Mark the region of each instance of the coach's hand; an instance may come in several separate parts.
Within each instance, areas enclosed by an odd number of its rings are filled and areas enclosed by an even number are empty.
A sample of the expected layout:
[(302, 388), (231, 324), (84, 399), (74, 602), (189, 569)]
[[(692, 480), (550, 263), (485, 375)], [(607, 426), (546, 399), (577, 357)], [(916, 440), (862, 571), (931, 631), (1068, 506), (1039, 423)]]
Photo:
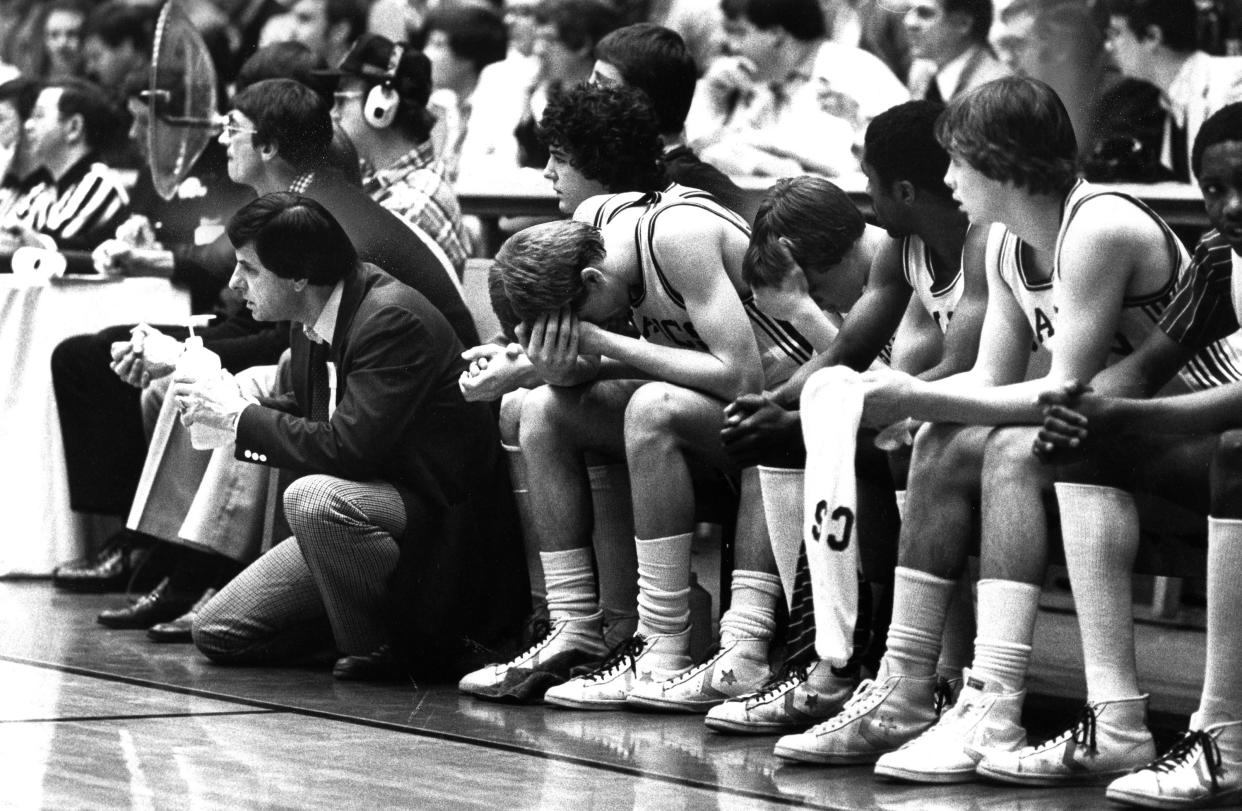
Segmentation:
[(180, 412), (183, 425), (202, 424), (222, 430), (231, 430), (236, 416), (251, 402), (245, 399), (235, 378), (225, 370), (203, 378), (180, 374), (174, 376), (168, 395), (174, 398), (174, 402)]
[(521, 345), (535, 370), (543, 380), (553, 385), (570, 385), (574, 382), (578, 368), (580, 325), (576, 316), (569, 307), (563, 307), (559, 311), (541, 316), (528, 325), (524, 323), (518, 326), (516, 331)]
[(776, 403), (769, 394), (747, 394), (741, 396), (725, 407), (721, 439), (727, 453), (741, 468), (761, 464), (776, 466), (801, 466), (805, 460), (805, 450), (802, 438), (799, 412), (787, 410)]

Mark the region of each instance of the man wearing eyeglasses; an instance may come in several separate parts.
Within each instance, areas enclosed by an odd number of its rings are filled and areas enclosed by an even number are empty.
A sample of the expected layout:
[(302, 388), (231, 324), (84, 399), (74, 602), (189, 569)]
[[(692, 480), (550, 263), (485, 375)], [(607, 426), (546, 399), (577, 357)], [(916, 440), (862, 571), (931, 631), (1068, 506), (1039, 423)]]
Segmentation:
[[(431, 135), (436, 119), (426, 108), (432, 86), (431, 61), (421, 52), (398, 45), (379, 35), (368, 34), (360, 38), (331, 76), (339, 82), (334, 96), (333, 117), (355, 146), (368, 168), (364, 174), (364, 190), (385, 208), (428, 233), (447, 256), (459, 278), (464, 274), (468, 237), (462, 226), (460, 207), (434, 151)], [(390, 85), (392, 112), (381, 116), (375, 115), (385, 90)]]

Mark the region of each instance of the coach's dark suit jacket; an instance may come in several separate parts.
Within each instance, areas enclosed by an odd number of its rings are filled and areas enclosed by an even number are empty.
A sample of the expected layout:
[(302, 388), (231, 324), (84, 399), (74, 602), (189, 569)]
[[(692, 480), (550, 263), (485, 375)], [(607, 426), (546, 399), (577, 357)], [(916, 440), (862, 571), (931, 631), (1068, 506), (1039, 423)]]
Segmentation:
[(458, 388), (463, 346), (445, 318), (420, 294), (372, 265), (363, 264), (346, 278), (329, 358), (337, 368), (337, 406), (329, 422), (307, 420), (311, 399), (311, 343), (297, 324), (291, 332), (291, 392), (245, 409), (238, 424), (236, 456), (305, 474), (322, 473), (358, 481), (381, 480), (397, 486), (407, 507), (407, 528), (394, 584), (390, 620), (404, 638), (395, 641), (421, 658), (445, 655), (443, 646), (465, 636), (489, 641), (523, 618), (527, 595), (521, 545), (493, 412), (487, 404), (465, 402)]

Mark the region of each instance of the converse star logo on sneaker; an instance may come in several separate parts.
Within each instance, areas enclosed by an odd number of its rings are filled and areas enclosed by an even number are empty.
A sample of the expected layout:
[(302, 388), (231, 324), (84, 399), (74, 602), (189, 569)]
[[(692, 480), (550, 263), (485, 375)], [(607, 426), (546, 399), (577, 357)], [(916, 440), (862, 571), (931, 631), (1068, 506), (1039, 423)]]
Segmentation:
[(720, 678), (722, 684), (730, 685), (738, 683), (733, 670), (722, 670)]
[(874, 718), (864, 717), (859, 723), (859, 735), (870, 744), (878, 749), (893, 748), (905, 742), (907, 738), (901, 735), (899, 726), (890, 715), (878, 715)]
[(653, 682), (653, 671), (639, 671), (639, 682)]
[(805, 703), (808, 709), (814, 710), (816, 708), (819, 698), (817, 694), (812, 693), (807, 695)]

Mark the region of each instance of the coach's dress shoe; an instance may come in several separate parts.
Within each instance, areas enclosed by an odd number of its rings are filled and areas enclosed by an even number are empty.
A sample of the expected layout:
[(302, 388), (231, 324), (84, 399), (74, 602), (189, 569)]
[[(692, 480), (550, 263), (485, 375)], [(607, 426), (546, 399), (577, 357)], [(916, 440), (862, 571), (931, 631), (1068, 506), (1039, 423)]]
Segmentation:
[(52, 580), (54, 586), (68, 591), (96, 593), (125, 590), (134, 574), (150, 553), (149, 549), (137, 545), (128, 533), (116, 533), (100, 552), (91, 558), (75, 561), (58, 567), (54, 570)]
[(123, 608), (104, 610), (97, 618), (98, 623), (111, 628), (124, 629), (145, 629), (157, 624), (175, 619), (185, 613), (195, 602), (194, 598), (170, 592), (170, 578), (164, 578), (155, 588), (132, 604)]
[(409, 677), (394, 655), (390, 646), (385, 644), (368, 654), (346, 656), (337, 660), (333, 668), (333, 675), (336, 679), (352, 681), (402, 681)]
[(151, 627), (147, 631), (148, 638), (155, 642), (164, 643), (188, 643), (192, 641), (192, 629), (194, 621), (197, 615), (217, 593), (217, 589), (207, 589), (194, 605), (185, 613), (170, 622), (162, 622)]

